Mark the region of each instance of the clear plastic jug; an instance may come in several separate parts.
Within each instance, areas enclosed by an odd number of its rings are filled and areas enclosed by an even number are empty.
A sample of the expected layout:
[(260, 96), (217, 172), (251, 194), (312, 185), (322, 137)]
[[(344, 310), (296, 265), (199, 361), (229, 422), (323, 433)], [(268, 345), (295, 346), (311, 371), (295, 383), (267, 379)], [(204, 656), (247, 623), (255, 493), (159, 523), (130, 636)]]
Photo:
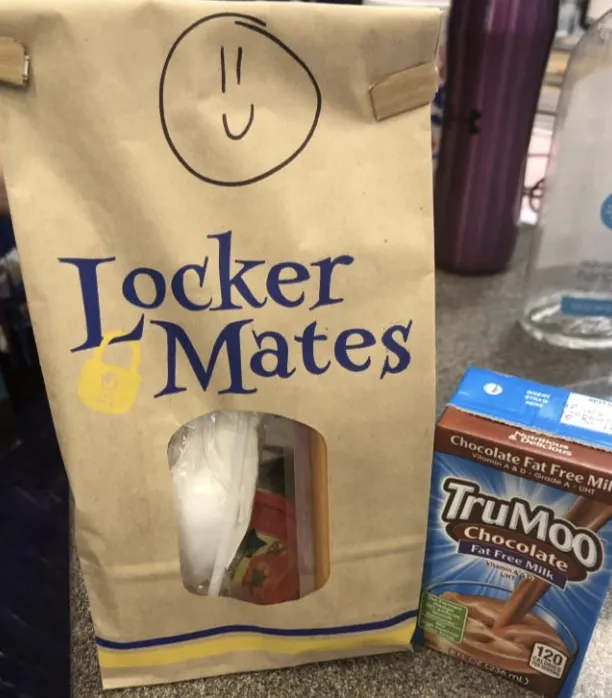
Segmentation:
[(609, 12), (590, 28), (578, 44), (570, 61), (562, 89), (540, 218), (536, 231), (526, 288), (526, 294), (521, 321), (527, 332), (537, 339), (568, 348), (591, 349), (612, 347), (612, 12)]

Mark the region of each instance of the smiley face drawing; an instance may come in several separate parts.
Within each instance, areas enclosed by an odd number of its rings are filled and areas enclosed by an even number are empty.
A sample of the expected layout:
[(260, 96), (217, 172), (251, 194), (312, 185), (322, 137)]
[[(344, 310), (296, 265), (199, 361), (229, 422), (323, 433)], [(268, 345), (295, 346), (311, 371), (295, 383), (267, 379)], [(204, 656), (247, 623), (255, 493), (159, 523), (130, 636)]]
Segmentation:
[(179, 162), (194, 176), (207, 183), (227, 187), (243, 186), (263, 180), (287, 166), (303, 152), (315, 132), (321, 111), (321, 91), (311, 71), (301, 58), (266, 28), (266, 24), (257, 18), (241, 14), (226, 12), (202, 18), (186, 29), (173, 44), (164, 64), (159, 87), (159, 105), (162, 128), (166, 141)]

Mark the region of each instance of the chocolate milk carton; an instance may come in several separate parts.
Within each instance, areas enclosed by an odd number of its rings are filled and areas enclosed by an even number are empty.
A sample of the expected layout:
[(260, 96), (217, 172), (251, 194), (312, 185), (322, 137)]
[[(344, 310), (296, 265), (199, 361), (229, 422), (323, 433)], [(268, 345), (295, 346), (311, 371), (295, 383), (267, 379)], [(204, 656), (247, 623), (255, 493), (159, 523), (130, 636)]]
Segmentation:
[(567, 698), (571, 695), (609, 584), (612, 562), (612, 403), (484, 370), (469, 369), (437, 426), (433, 471), (426, 559), (417, 641), (480, 666), (543, 696)]

